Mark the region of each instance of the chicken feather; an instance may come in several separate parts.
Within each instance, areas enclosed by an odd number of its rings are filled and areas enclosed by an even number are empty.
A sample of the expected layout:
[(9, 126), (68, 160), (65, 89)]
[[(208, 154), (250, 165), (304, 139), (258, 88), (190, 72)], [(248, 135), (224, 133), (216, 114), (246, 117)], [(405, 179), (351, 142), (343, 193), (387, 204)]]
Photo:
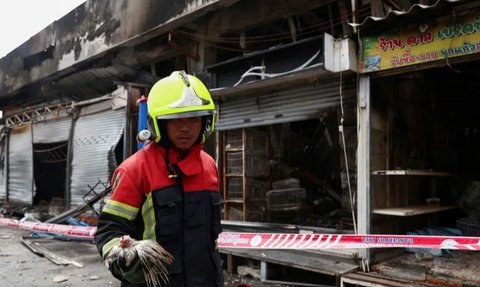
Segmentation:
[(173, 260), (173, 256), (160, 245), (156, 242), (151, 240), (142, 240), (138, 241), (127, 235), (125, 235), (120, 238), (118, 245), (112, 248), (105, 260), (105, 264), (109, 267), (117, 258), (123, 257), (125, 261), (125, 266), (127, 267), (131, 265), (133, 261), (137, 256), (142, 267), (146, 283), (148, 287), (161, 286), (162, 282), (167, 285), (168, 281), (168, 271), (166, 266), (172, 264)]

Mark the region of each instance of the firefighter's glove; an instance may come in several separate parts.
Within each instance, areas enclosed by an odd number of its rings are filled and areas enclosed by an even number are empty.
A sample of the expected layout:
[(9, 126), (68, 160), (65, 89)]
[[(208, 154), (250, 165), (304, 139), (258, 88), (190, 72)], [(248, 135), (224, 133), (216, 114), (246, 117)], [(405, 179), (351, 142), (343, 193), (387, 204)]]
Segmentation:
[(120, 280), (128, 282), (134, 284), (145, 284), (145, 279), (142, 265), (140, 261), (136, 246), (134, 245), (129, 246), (123, 247), (118, 246), (114, 246), (105, 259), (106, 264), (113, 276)]
[(127, 281), (130, 283), (135, 284), (143, 284), (146, 282), (142, 265), (139, 259), (138, 254), (129, 265), (130, 266), (125, 266), (125, 261), (122, 256), (118, 260), (121, 272), (122, 272), (122, 277)]
[(137, 241), (125, 235), (120, 238), (118, 246), (113, 247), (107, 256), (105, 262), (114, 276), (124, 281), (136, 284), (146, 283), (150, 286), (155, 286), (168, 283), (168, 273), (167, 266), (172, 264), (173, 260), (172, 255), (156, 242), (151, 240), (143, 240)]

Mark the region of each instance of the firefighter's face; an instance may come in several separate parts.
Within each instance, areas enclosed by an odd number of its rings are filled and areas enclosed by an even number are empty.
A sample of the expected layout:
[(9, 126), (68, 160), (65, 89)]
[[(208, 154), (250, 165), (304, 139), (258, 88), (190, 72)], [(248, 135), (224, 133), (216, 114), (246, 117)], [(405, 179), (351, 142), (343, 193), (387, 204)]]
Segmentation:
[(167, 120), (166, 128), (168, 136), (171, 142), (175, 147), (181, 151), (185, 151), (189, 149), (194, 145), (200, 134), (202, 126), (202, 122), (201, 117), (190, 117), (188, 118), (171, 119)]

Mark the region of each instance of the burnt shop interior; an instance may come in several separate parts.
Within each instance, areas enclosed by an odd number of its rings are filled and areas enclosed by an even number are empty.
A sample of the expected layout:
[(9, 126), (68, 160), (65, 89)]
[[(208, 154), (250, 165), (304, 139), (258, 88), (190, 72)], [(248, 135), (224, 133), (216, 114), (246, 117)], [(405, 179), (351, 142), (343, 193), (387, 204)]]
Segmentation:
[[(466, 236), (479, 236), (480, 198), (480, 121), (478, 89), (480, 74), (477, 69), (478, 61), (456, 65), (423, 70), (371, 79), (370, 187), (371, 233), (383, 234), (455, 235), (458, 229)], [(223, 220), (289, 224), (345, 230), (353, 230), (352, 210), (356, 213), (356, 110), (351, 106), (345, 110), (344, 132), (345, 148), (342, 143), (342, 135), (339, 131), (340, 106), (324, 110), (318, 118), (261, 126), (233, 129), (219, 132), (219, 166), (223, 199)]]
[(480, 74), (477, 61), (417, 71), (385, 77), (371, 79), (371, 151), (370, 158), (371, 174), (370, 178), (371, 228), (372, 233), (383, 234), (450, 235), (480, 236), (480, 121), (478, 89), (480, 84)]
[[(336, 106), (321, 111), (318, 117), (307, 120), (280, 123), (263, 126), (233, 129), (220, 132), (221, 159), (219, 164), (224, 202), (223, 220), (269, 223), (274, 224), (289, 224), (303, 226), (328, 228), (332, 230), (353, 230), (351, 213), (352, 207), (350, 203), (343, 146), (341, 142), (338, 125), (340, 118), (340, 107)], [(354, 107), (348, 106), (346, 123), (348, 156), (352, 189), (356, 188), (355, 175), (355, 150), (356, 140)]]

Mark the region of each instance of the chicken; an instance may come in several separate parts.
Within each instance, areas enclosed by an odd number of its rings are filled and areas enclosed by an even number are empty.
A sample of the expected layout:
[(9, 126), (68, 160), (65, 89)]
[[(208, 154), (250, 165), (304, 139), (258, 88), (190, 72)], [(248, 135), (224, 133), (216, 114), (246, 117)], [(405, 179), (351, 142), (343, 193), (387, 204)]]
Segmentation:
[(125, 234), (120, 239), (118, 246), (113, 247), (105, 260), (105, 263), (108, 268), (117, 258), (123, 257), (125, 261), (124, 266), (129, 267), (137, 256), (142, 268), (147, 286), (151, 287), (156, 286), (160, 286), (161, 283), (168, 283), (168, 272), (165, 266), (173, 263), (173, 256), (160, 245), (158, 243), (151, 240), (144, 240), (138, 241)]

